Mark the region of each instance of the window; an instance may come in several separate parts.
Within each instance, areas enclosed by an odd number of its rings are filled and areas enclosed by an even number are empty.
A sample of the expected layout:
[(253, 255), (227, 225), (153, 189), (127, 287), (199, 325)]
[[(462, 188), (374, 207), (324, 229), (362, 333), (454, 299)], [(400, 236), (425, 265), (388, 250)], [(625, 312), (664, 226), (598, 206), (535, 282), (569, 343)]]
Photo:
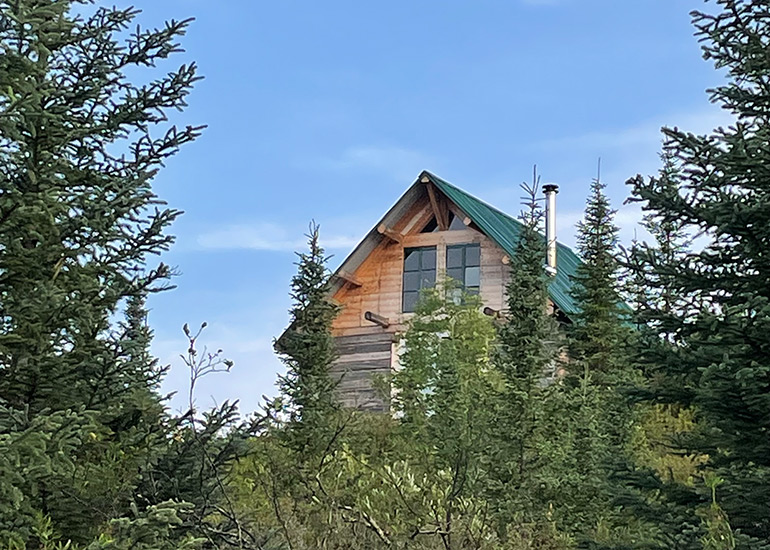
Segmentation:
[(462, 288), (467, 292), (473, 294), (478, 294), (480, 287), (480, 244), (465, 244), (463, 245), (457, 245), (447, 246), (446, 253), (446, 270), (447, 276), (459, 282)]
[(402, 306), (403, 312), (413, 312), (418, 301), (421, 289), (429, 288), (435, 285), (436, 277), (436, 246), (431, 247), (409, 248), (404, 249), (403, 292)]
[[(457, 216), (451, 211), (448, 216), (449, 222), (448, 230), (451, 231), (459, 230), (463, 230), (468, 229), (464, 223), (461, 218)], [(423, 233), (431, 233), (438, 232), (439, 230), (438, 224), (436, 219), (434, 215), (431, 219), (421, 231)]]

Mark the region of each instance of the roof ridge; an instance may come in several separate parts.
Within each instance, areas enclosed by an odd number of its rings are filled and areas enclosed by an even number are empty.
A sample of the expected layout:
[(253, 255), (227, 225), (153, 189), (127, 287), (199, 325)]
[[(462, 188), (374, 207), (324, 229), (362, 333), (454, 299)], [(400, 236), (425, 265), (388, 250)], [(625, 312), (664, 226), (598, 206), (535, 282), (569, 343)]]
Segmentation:
[[(419, 179), (426, 177), (474, 221), (481, 231), (505, 251), (513, 260), (522, 231), (526, 228), (525, 224), (506, 213), (435, 175), (424, 170)], [(578, 266), (582, 263), (578, 255), (568, 246), (557, 241), (559, 252), (557, 256), (557, 271), (549, 281), (548, 287), (550, 297), (560, 310), (569, 316), (576, 312), (576, 305), (571, 294), (572, 280)], [(537, 231), (541, 238), (545, 238), (543, 234)]]
[[(422, 174), (426, 175), (437, 183), (448, 186), (461, 193), (471, 199), (479, 203), (501, 215), (524, 229), (525, 225), (522, 221), (472, 194), (467, 191), (427, 170), (423, 170)], [(557, 246), (568, 251), (578, 257), (579, 257), (571, 247), (561, 242), (557, 238), (556, 242)]]
[(448, 181), (424, 169), (424, 172), (428, 177), (452, 188), (459, 192), (491, 209), (514, 222), (524, 227), (524, 224), (518, 219), (485, 201), (473, 195), (467, 191)]

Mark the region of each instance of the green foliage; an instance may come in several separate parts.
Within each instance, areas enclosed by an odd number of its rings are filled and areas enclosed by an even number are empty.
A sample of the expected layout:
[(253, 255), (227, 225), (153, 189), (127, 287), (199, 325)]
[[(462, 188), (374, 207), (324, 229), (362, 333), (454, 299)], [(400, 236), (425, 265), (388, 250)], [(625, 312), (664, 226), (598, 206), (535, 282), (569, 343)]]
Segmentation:
[(0, 493), (2, 497), (0, 509), (0, 536), (5, 544), (24, 544), (34, 533), (42, 515), (31, 496), (39, 494), (41, 488), (57, 482), (59, 478), (72, 473), (75, 469), (74, 459), (76, 450), (88, 439), (94, 436), (95, 426), (86, 415), (71, 411), (49, 411), (32, 416), (28, 409), (20, 410), (0, 405)]
[(578, 225), (578, 248), (583, 261), (578, 267), (573, 280), (572, 295), (578, 308), (570, 333), (570, 356), (595, 375), (616, 373), (625, 368), (623, 350), (628, 338), (628, 328), (623, 322), (626, 312), (619, 290), (618, 229), (614, 222), (614, 213), (604, 192), (606, 185), (597, 179), (592, 182), (591, 193), (586, 206), (584, 218)]
[(705, 479), (706, 484), (711, 490), (711, 503), (708, 508), (701, 513), (703, 518), (706, 532), (701, 540), (704, 550), (735, 550), (736, 544), (732, 529), (724, 512), (717, 502), (716, 490), (718, 486), (722, 484), (724, 480), (713, 474), (708, 474)]
[(308, 236), (309, 252), (299, 254), (298, 271), (292, 280), (290, 295), (294, 303), (290, 313), (290, 326), (275, 346), (287, 368), (287, 373), (279, 378), (279, 386), (285, 401), (278, 404), (289, 417), (294, 447), (300, 449), (313, 445), (314, 441), (325, 440), (326, 432), (335, 430), (333, 418), (339, 408), (333, 392), (337, 383), (329, 376), (329, 369), (336, 355), (331, 329), (332, 322), (339, 310), (329, 299), (330, 279), (326, 264), (328, 260), (319, 242), (319, 226), (311, 224)]
[(384, 466), (384, 473), (405, 496), (411, 495), (413, 502), (405, 500), (402, 511), (411, 521), (401, 533), (402, 538), (418, 533), (423, 539), (437, 539), (425, 545), (443, 543), (452, 547), (479, 547), (479, 541), (490, 538), (492, 525), (486, 518), (487, 505), (483, 498), (486, 465), (491, 439), (492, 406), (501, 388), (502, 378), (489, 359), (496, 333), (491, 318), (482, 314), (480, 297), (462, 294), (459, 300), (456, 286), (451, 280), (423, 293), (403, 340), (404, 351), (400, 359), (400, 369), (392, 377), (393, 398), (392, 410), (398, 420), (395, 436), (399, 442), (398, 463)]
[(703, 476), (691, 486), (663, 481), (656, 477), (636, 478), (632, 485), (645, 493), (661, 531), (659, 547), (693, 549), (714, 544), (714, 529), (722, 533), (727, 517), (735, 536), (735, 548), (748, 549), (767, 548), (770, 540), (770, 447), (768, 411), (770, 407), (770, 359), (765, 342), (770, 322), (770, 299), (766, 251), (770, 246), (770, 196), (767, 185), (767, 141), (770, 130), (770, 107), (767, 84), (770, 67), (766, 54), (770, 32), (770, 8), (764, 1), (720, 0), (716, 14), (693, 12), (696, 33), (702, 39), (704, 56), (728, 74), (727, 83), (710, 91), (712, 100), (736, 116), (736, 124), (699, 137), (676, 129), (664, 129), (667, 171), (676, 174), (676, 186), (667, 177), (631, 180), (635, 198), (661, 226), (673, 226), (686, 236), (700, 238), (698, 250), (682, 253), (639, 244), (632, 257), (633, 269), (655, 299), (643, 301), (642, 318), (646, 325), (638, 360), (652, 380), (646, 398), (694, 411), (694, 428), (677, 438), (676, 447), (691, 455), (708, 457), (702, 472), (722, 478), (718, 511)]
[(690, 486), (694, 486), (701, 478), (700, 467), (706, 463), (708, 456), (689, 453), (678, 449), (674, 446), (677, 438), (692, 431), (695, 427), (695, 416), (692, 409), (679, 409), (672, 405), (653, 405), (643, 408), (632, 430), (629, 455), (636, 466), (652, 470), (662, 480)]
[[(201, 128), (177, 128), (168, 123), (169, 111), (184, 109), (187, 95), (198, 78), (194, 64), (182, 66), (143, 85), (134, 84), (126, 75), (141, 67), (153, 67), (180, 51), (178, 42), (190, 21), (170, 21), (160, 29), (132, 30), (138, 10), (98, 7), (84, 11), (78, 0), (21, 0), (0, 3), (0, 304), (0, 546), (56, 548), (192, 548), (194, 532), (213, 540), (211, 515), (221, 507), (221, 478), (234, 455), (240, 430), (221, 431), (235, 426), (232, 404), (206, 415), (200, 424), (193, 411), (178, 420), (167, 416), (157, 389), (165, 371), (150, 354), (144, 300), (148, 294), (168, 287), (172, 270), (162, 263), (153, 265), (148, 258), (167, 249), (174, 239), (165, 230), (180, 213), (165, 206), (150, 185), (161, 165), (183, 145), (197, 138)], [(160, 504), (170, 498), (188, 500), (191, 504)], [(218, 519), (218, 531), (227, 533), (228, 523)]]
[(184, 524), (181, 516), (192, 511), (193, 505), (183, 505), (170, 501), (148, 507), (145, 511), (141, 512), (134, 510), (135, 517), (131, 518), (124, 517), (111, 520), (106, 533), (100, 535), (96, 541), (86, 546), (84, 550), (194, 550), (200, 548), (203, 540), (194, 538), (190, 536), (176, 537), (173, 532)]
[(494, 446), (499, 440), (500, 426), (496, 424), (495, 409), (504, 399), (504, 378), (490, 358), (497, 335), (492, 319), (481, 312), (479, 296), (464, 295), (458, 301), (454, 283), (448, 281), (424, 293), (404, 335), (400, 369), (391, 376), (392, 416), (351, 411), (339, 416), (335, 433), (319, 431), (311, 448), (322, 450), (317, 453), (295, 447), (283, 433), (292, 430), (293, 419), (269, 408), (269, 428), (253, 441), (252, 454), (238, 465), (231, 486), (240, 516), (248, 519), (250, 530), (263, 534), (264, 547), (315, 548), (397, 548), (552, 549), (569, 547), (569, 538), (555, 530), (554, 522), (525, 520), (519, 513), (503, 538), (499, 534), (499, 517), (492, 514), (488, 478)]
[(522, 186), (529, 196), (528, 209), (523, 217), (524, 226), (511, 267), (510, 279), (506, 287), (507, 307), (505, 318), (499, 329), (493, 362), (501, 378), (501, 390), (491, 404), (493, 436), (488, 455), (487, 495), (500, 537), (510, 541), (522, 527), (539, 531), (547, 526), (550, 503), (542, 498), (541, 489), (547, 476), (549, 443), (545, 437), (545, 409), (549, 380), (555, 371), (561, 336), (558, 326), (548, 311), (547, 276), (544, 269), (545, 243), (538, 230), (542, 214), (535, 201), (537, 187), (536, 180), (532, 187)]

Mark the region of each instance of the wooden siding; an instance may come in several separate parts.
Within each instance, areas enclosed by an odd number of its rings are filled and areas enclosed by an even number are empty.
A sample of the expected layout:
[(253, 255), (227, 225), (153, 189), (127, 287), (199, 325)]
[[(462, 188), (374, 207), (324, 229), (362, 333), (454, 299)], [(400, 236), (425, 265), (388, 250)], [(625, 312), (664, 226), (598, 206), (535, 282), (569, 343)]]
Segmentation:
[[(360, 286), (346, 284), (335, 294), (334, 299), (342, 305), (342, 310), (332, 326), (336, 336), (361, 333), (362, 329), (370, 329), (374, 324), (364, 318), (365, 311), (369, 311), (389, 319), (391, 326), (387, 329), (390, 333), (402, 330), (409, 314), (402, 314), (402, 278), (404, 255), (404, 248), (427, 246), (437, 246), (437, 273), (440, 278), (444, 272), (447, 244), (481, 243), (481, 296), (485, 305), (497, 310), (503, 309), (505, 303), (504, 290), (510, 268), (503, 263), (504, 251), (491, 240), (479, 232), (472, 229), (405, 235), (401, 244), (386, 239), (379, 245), (353, 274)], [(412, 214), (420, 218), (424, 213), (419, 209)]]
[[(345, 406), (372, 411), (387, 411), (389, 407), (386, 388), (375, 388), (374, 380), (379, 376), (385, 378), (399, 368), (396, 334), (404, 331), (411, 314), (402, 313), (402, 279), (405, 248), (437, 246), (436, 270), (439, 281), (445, 274), (446, 245), (477, 243), (481, 246), (480, 293), (483, 305), (505, 313), (506, 305), (505, 289), (510, 273), (510, 266), (502, 260), (507, 256), (504, 250), (474, 227), (459, 230), (419, 233), (435, 214), (426, 193), (409, 207), (402, 216), (388, 227), (383, 225), (378, 230), (382, 237), (379, 243), (353, 273), (347, 273), (342, 284), (332, 298), (343, 307), (332, 328), (339, 357), (330, 371), (339, 381), (337, 392), (340, 400)], [(379, 326), (365, 318), (367, 310), (387, 320), (387, 328)], [(453, 205), (448, 205), (456, 215), (463, 214)], [(554, 307), (549, 299), (549, 310)]]
[(335, 337), (335, 341), (338, 357), (331, 369), (331, 376), (339, 381), (336, 390), (339, 400), (344, 406), (364, 410), (384, 412), (388, 410), (388, 405), (376, 388), (374, 379), (378, 376), (386, 377), (390, 374), (393, 343), (393, 335), (380, 329), (363, 334), (342, 336)]

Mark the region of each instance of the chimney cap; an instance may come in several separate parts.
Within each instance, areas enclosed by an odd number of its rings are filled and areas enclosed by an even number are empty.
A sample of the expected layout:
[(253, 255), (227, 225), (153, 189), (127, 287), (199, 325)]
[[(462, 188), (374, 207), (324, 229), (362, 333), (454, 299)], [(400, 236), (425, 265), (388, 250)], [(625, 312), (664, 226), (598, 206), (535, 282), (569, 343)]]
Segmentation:
[(546, 194), (551, 192), (558, 193), (560, 187), (556, 184), (546, 184), (543, 186), (543, 190)]

